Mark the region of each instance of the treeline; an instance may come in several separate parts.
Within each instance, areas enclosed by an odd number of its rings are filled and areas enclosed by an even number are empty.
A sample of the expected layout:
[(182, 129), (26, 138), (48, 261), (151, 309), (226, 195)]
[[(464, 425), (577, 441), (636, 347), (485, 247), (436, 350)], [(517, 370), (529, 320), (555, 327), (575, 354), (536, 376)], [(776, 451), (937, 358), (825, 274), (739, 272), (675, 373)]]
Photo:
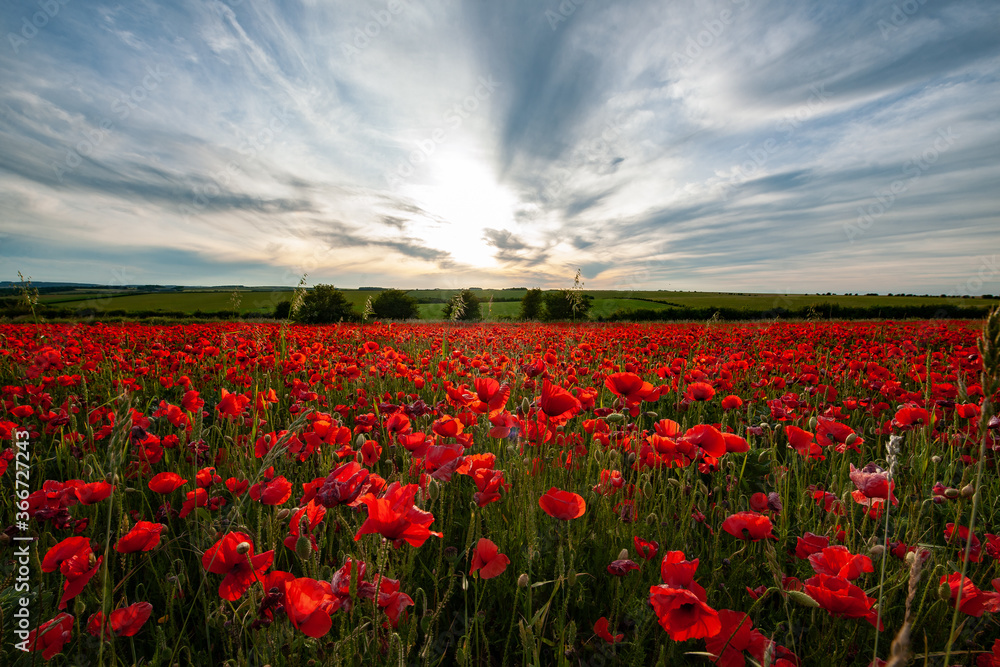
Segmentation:
[(780, 307), (764, 311), (740, 308), (694, 308), (690, 307), (655, 309), (620, 309), (609, 315), (593, 318), (600, 322), (631, 322), (697, 320), (707, 320), (711, 319), (727, 321), (783, 319), (818, 319), (841, 320), (882, 319), (978, 319), (986, 317), (991, 308), (987, 306), (960, 306), (935, 304), (886, 306), (848, 306), (832, 303), (823, 303), (815, 305), (791, 309)]

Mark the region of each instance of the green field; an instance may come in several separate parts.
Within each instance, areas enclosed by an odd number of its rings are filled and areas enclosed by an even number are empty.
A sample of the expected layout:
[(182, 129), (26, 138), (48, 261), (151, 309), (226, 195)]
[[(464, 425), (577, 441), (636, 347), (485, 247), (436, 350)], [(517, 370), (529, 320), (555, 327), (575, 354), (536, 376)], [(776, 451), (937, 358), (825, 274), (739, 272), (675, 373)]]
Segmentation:
[[(723, 293), (703, 292), (645, 291), (620, 292), (596, 290), (585, 290), (593, 299), (591, 317), (607, 317), (618, 311), (731, 308), (760, 313), (775, 311), (793, 311), (832, 304), (845, 307), (878, 308), (932, 306), (987, 306), (996, 303), (996, 299), (964, 298), (941, 296)], [(39, 302), (47, 306), (110, 316), (201, 314), (231, 313), (236, 302), (241, 317), (268, 316), (278, 303), (292, 298), (292, 288), (242, 288), (237, 291), (226, 288), (185, 288), (160, 291), (74, 289), (43, 294)], [(525, 289), (491, 290), (475, 290), (481, 301), (484, 319), (516, 318)], [(456, 294), (456, 290), (409, 290), (418, 301), (421, 319), (441, 319), (445, 303)], [(362, 312), (366, 301), (379, 293), (373, 290), (343, 289), (344, 294), (357, 312)]]

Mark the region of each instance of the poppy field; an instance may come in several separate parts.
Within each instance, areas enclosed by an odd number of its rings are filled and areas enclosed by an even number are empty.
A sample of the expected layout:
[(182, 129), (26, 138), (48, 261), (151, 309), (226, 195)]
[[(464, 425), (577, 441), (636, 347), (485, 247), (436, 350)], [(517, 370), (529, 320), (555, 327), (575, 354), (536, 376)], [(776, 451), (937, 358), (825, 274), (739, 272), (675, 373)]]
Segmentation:
[(315, 327), (232, 322), (155, 327), (136, 324), (0, 325), (1, 628), (5, 664), (100, 665), (775, 665), (1000, 665), (1000, 424), (993, 407), (1000, 396), (1000, 316), (984, 322), (801, 322), (620, 325), (382, 324)]

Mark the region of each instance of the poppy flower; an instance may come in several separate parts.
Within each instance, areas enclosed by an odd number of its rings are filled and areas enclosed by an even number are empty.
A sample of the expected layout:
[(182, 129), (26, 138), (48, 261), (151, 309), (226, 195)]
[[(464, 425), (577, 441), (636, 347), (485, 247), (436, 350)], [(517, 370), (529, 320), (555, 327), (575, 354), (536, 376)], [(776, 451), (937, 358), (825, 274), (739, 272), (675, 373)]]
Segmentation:
[[(818, 574), (804, 581), (804, 592), (815, 600), (818, 604), (832, 615), (847, 618), (863, 618), (875, 627), (877, 619), (877, 613), (871, 609), (877, 600), (866, 596), (863, 590), (852, 584), (845, 578), (823, 574)], [(879, 631), (884, 629), (883, 625), (880, 621), (877, 627)]]
[(392, 627), (397, 629), (400, 618), (405, 618), (405, 607), (413, 606), (414, 602), (408, 595), (400, 591), (400, 584), (398, 580), (394, 580), (380, 575), (378, 581), (376, 601), (379, 607), (384, 610)]
[(624, 637), (623, 633), (612, 635), (609, 630), (609, 623), (607, 618), (602, 616), (594, 623), (594, 633), (609, 643), (617, 643), (622, 641)]
[(543, 386), (539, 405), (542, 412), (556, 425), (563, 423), (581, 411), (582, 407), (580, 401), (567, 390), (557, 385), (553, 384), (546, 378), (543, 382)]
[(368, 516), (354, 537), (356, 542), (364, 534), (377, 533), (388, 539), (392, 540), (397, 549), (404, 541), (415, 547), (420, 547), (432, 535), (442, 538), (442, 533), (430, 531), (428, 527), (434, 520), (433, 515), (414, 506), (414, 499), (419, 488), (416, 484), (402, 486), (395, 481), (387, 488), (383, 497), (377, 498), (372, 494), (367, 494), (358, 499), (368, 508)]
[(229, 393), (225, 388), (221, 388), (221, 399), (216, 408), (220, 415), (231, 418), (240, 417), (250, 402), (250, 398), (242, 394)]
[(92, 615), (87, 626), (87, 631), (91, 634), (100, 638), (107, 638), (108, 628), (116, 637), (130, 637), (136, 635), (148, 619), (151, 614), (153, 607), (149, 602), (138, 602), (123, 608), (116, 609), (109, 614), (107, 623), (103, 623), (103, 612), (99, 611)]
[(985, 612), (1000, 612), (1000, 587), (997, 582), (999, 580), (994, 580), (994, 586), (998, 587), (997, 593), (980, 590), (969, 577), (962, 578), (961, 573), (956, 572), (949, 575), (943, 575), (938, 585), (943, 586), (947, 584), (950, 590), (950, 606), (954, 608), (960, 588), (962, 593), (958, 611), (964, 614), (978, 618)]
[(316, 638), (324, 636), (332, 626), (331, 614), (340, 607), (340, 602), (333, 594), (333, 589), (329, 582), (316, 580), (306, 577), (292, 579), (284, 584), (284, 610), (292, 625), (309, 637)]
[(88, 541), (86, 547), (80, 550), (73, 556), (61, 562), (59, 568), (65, 579), (62, 596), (58, 606), (60, 610), (65, 609), (68, 601), (79, 594), (100, 568), (103, 562), (103, 556), (95, 558)]
[(316, 501), (328, 508), (335, 507), (341, 504), (353, 505), (357, 499), (369, 486), (368, 482), (370, 473), (357, 462), (351, 461), (336, 468), (327, 476), (323, 484), (315, 493)]
[(763, 538), (777, 539), (772, 530), (773, 526), (769, 518), (756, 512), (737, 512), (727, 518), (722, 525), (723, 530), (739, 539), (757, 541)]
[(50, 547), (43, 559), (42, 564), (42, 572), (53, 572), (61, 567), (62, 563), (72, 558), (79, 557), (87, 557), (92, 551), (89, 538), (85, 537), (68, 537)]
[(810, 532), (806, 532), (802, 537), (797, 538), (795, 554), (798, 559), (806, 559), (811, 555), (820, 552), (829, 545), (829, 537), (816, 535)]
[(492, 417), (502, 412), (510, 396), (510, 387), (505, 384), (501, 385), (498, 381), (492, 378), (475, 378), (474, 385), (478, 400), (470, 405), (471, 410), (481, 414), (487, 413)]
[[(957, 539), (955, 535), (955, 525), (952, 523), (947, 523), (944, 533), (945, 541), (949, 544), (957, 543), (960, 547), (964, 558), (965, 547), (970, 535), (969, 530), (967, 526), (959, 526)], [(971, 535), (971, 545), (969, 549), (969, 562), (978, 563), (981, 558), (981, 542), (975, 534)]]
[(742, 653), (751, 648), (753, 638), (753, 624), (747, 614), (742, 612), (723, 609), (718, 612), (721, 626), (720, 630), (716, 635), (706, 638), (706, 651), (716, 657), (714, 664), (723, 667), (742, 667), (746, 664)]
[(742, 453), (750, 451), (750, 445), (744, 438), (733, 433), (722, 433), (725, 443), (727, 453)]
[(158, 545), (165, 525), (146, 521), (138, 521), (132, 529), (118, 540), (114, 546), (115, 551), (122, 553), (129, 553), (150, 551)]
[(204, 404), (204, 400), (200, 398), (198, 390), (187, 390), (183, 396), (181, 403), (184, 409), (192, 413), (200, 411)]
[(701, 424), (688, 429), (684, 434), (682, 438), (686, 442), (699, 446), (708, 456), (715, 457), (719, 457), (725, 454), (727, 450), (726, 442), (721, 432), (712, 425), (705, 424)]
[(443, 438), (452, 437), (456, 437), (464, 432), (464, 426), (460, 420), (448, 415), (443, 415), (432, 424), (432, 431), (439, 436)]
[(188, 480), (182, 478), (179, 474), (172, 472), (163, 472), (154, 476), (148, 483), (148, 488), (154, 492), (162, 494), (170, 493), (184, 485)]
[(100, 481), (87, 484), (82, 484), (75, 487), (75, 493), (80, 502), (85, 505), (91, 505), (104, 500), (113, 492), (115, 487), (111, 484), (105, 481)]
[(26, 642), (29, 651), (33, 652), (42, 651), (43, 660), (49, 660), (61, 652), (65, 644), (71, 639), (74, 617), (64, 612), (43, 624), (29, 633)]
[(640, 565), (629, 559), (619, 559), (614, 561), (607, 566), (607, 571), (612, 575), (620, 577), (623, 577), (631, 571), (640, 569)]
[(552, 487), (539, 498), (539, 506), (551, 517), (563, 520), (569, 520), (581, 517), (586, 512), (586, 504), (584, 499), (578, 494)]
[(649, 602), (652, 606), (661, 626), (673, 641), (685, 641), (689, 639), (712, 637), (720, 632), (721, 626), (718, 612), (707, 605), (706, 600), (691, 590), (684, 588), (674, 588), (667, 586), (651, 586)]
[(976, 663), (977, 667), (1000, 667), (1000, 639), (996, 639), (993, 644), (991, 653), (978, 655)]
[(193, 491), (188, 492), (179, 514), (179, 518), (184, 518), (197, 507), (204, 507), (208, 505), (209, 496), (207, 491), (203, 488), (199, 487)]
[(743, 406), (743, 400), (739, 396), (733, 395), (728, 395), (721, 400), (721, 407), (725, 410), (737, 409)]
[(894, 505), (898, 502), (891, 492), (895, 484), (889, 481), (887, 472), (874, 463), (870, 463), (859, 469), (855, 468), (853, 464), (850, 465), (850, 478), (857, 489), (868, 498), (892, 499)]
[(265, 505), (274, 506), (280, 505), (288, 501), (291, 496), (292, 484), (283, 475), (275, 478), (262, 481), (257, 483), (250, 487), (249, 495), (252, 499), (260, 502)]
[(656, 557), (660, 545), (655, 541), (647, 541), (635, 535), (633, 539), (634, 546), (640, 557), (646, 560), (651, 560)]
[(496, 544), (486, 538), (481, 538), (474, 549), (470, 572), (470, 576), (477, 571), (482, 579), (489, 579), (499, 575), (506, 569), (510, 562), (509, 558), (505, 555), (500, 553)]
[(691, 401), (696, 401), (703, 402), (712, 400), (716, 392), (712, 385), (704, 382), (693, 382), (687, 386), (684, 396)]
[(844, 546), (829, 546), (816, 553), (809, 555), (808, 559), (815, 573), (842, 577), (848, 580), (853, 580), (857, 578), (863, 573), (870, 573), (874, 571), (870, 557), (860, 554), (853, 554)]
[(254, 582), (262, 580), (264, 572), (272, 565), (274, 553), (272, 550), (255, 555), (253, 543), (248, 535), (238, 532), (228, 532), (202, 555), (203, 566), (208, 572), (225, 575), (219, 587), (219, 596), (230, 601), (238, 600)]
[(652, 384), (643, 380), (639, 375), (629, 372), (619, 372), (607, 376), (605, 380), (605, 387), (621, 398), (625, 405), (635, 416), (638, 412), (638, 406), (641, 401), (655, 400), (660, 395)]
[(815, 434), (794, 426), (786, 426), (784, 429), (787, 435), (789, 446), (797, 451), (800, 455), (811, 459), (820, 460), (825, 460), (825, 456), (822, 453), (821, 447), (815, 442)]

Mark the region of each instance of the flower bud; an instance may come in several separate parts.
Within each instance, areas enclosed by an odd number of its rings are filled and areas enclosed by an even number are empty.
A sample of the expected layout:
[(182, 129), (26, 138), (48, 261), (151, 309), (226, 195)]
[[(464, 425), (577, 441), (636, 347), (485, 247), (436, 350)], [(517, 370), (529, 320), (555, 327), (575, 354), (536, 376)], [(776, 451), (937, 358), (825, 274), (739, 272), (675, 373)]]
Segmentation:
[(820, 606), (816, 600), (804, 592), (791, 590), (792, 591), (785, 591), (788, 597), (795, 602), (803, 606), (814, 608), (819, 608)]
[(312, 552), (312, 547), (310, 539), (304, 534), (297, 538), (295, 548), (296, 553), (302, 560), (308, 559)]
[(946, 498), (953, 499), (958, 498), (961, 492), (957, 489), (949, 487), (949, 488), (945, 489), (944, 494)]
[(251, 548), (251, 544), (245, 541), (239, 543), (236, 548), (237, 553), (241, 555), (245, 555), (249, 552)]
[(851, 433), (845, 440), (845, 445), (849, 446), (853, 445), (860, 437), (855, 433)]
[(809, 424), (810, 430), (814, 430), (817, 428), (818, 422), (817, 418), (814, 416), (809, 419)]
[(522, 573), (519, 577), (517, 581), (517, 585), (521, 588), (527, 588), (530, 584), (530, 579), (526, 573)]
[(938, 588), (937, 592), (939, 599), (947, 601), (951, 599), (951, 589), (948, 583), (942, 583)]
[(869, 552), (870, 555), (877, 558), (882, 556), (885, 551), (885, 546), (878, 544), (870, 547)]
[(427, 491), (429, 496), (432, 500), (436, 500), (440, 494), (440, 486), (434, 481), (430, 481), (427, 487)]
[(935, 464), (940, 464), (942, 461), (942, 457), (938, 455), (935, 455), (931, 457), (931, 461)]
[(658, 517), (655, 513), (651, 513), (647, 515), (646, 520), (647, 525), (654, 526), (658, 521)]
[(620, 413), (612, 413), (605, 417), (606, 421), (610, 423), (619, 423), (625, 421), (625, 416)]
[(361, 449), (364, 445), (367, 440), (365, 434), (361, 433), (356, 437), (355, 442), (355, 449)]
[(974, 486), (971, 483), (966, 485), (960, 490), (960, 494), (962, 498), (967, 500), (972, 498), (975, 492)]
[(522, 400), (521, 408), (523, 414), (527, 414), (530, 410), (531, 405), (526, 396)]
[(283, 521), (291, 515), (291, 511), (287, 508), (282, 508), (276, 513), (276, 517), (279, 521)]
[(629, 558), (629, 554), (627, 549), (622, 549), (619, 554), (618, 556), (618, 560), (626, 560)]

